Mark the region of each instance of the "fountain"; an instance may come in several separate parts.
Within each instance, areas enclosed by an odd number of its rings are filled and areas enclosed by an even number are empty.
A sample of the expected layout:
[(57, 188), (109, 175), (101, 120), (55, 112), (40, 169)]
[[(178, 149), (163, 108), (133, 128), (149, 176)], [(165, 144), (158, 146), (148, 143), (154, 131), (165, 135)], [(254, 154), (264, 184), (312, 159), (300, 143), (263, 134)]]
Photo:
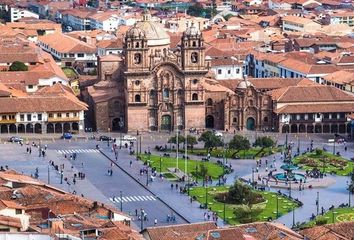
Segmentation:
[(277, 173), (273, 175), (277, 180), (282, 181), (300, 181), (301, 179), (303, 180), (305, 179), (305, 175), (298, 173), (294, 173), (293, 171), (298, 169), (298, 167), (292, 164), (285, 164), (279, 167), (285, 171), (284, 173)]

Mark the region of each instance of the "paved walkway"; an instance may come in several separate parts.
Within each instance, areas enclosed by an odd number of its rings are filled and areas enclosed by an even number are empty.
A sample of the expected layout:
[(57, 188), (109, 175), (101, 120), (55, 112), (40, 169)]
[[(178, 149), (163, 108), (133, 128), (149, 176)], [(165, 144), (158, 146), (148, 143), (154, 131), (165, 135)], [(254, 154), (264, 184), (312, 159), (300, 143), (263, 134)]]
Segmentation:
[[(190, 197), (186, 195), (179, 192), (179, 187), (176, 189), (175, 187), (171, 188), (171, 182), (166, 180), (162, 180), (157, 177), (154, 182), (149, 182), (149, 186), (146, 186), (146, 174), (140, 176), (140, 170), (147, 168), (144, 166), (142, 161), (137, 161), (134, 156), (128, 156), (130, 150), (123, 148), (119, 150), (119, 157), (117, 163), (122, 169), (132, 176), (135, 180), (140, 182), (156, 196), (170, 206), (173, 210), (186, 218), (190, 222), (199, 222), (204, 221), (204, 213), (207, 211), (199, 208), (200, 204), (196, 201), (190, 202)], [(113, 160), (115, 156), (111, 149), (104, 145), (101, 149), (103, 153), (104, 153)], [(219, 217), (218, 223), (219, 227), (223, 225), (223, 222)], [(184, 183), (177, 183), (180, 186), (184, 186)], [(134, 163), (130, 167), (130, 159)], [(151, 171), (150, 169), (149, 173), (150, 175)], [(176, 183), (173, 183), (174, 187)]]

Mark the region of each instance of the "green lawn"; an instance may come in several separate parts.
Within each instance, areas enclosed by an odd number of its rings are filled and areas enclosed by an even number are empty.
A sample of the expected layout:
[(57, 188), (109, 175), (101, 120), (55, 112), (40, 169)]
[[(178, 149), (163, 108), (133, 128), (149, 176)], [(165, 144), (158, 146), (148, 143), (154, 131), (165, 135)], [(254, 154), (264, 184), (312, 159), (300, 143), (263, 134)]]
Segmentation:
[[(168, 168), (175, 168), (177, 167), (177, 163), (176, 158), (170, 157), (162, 157), (154, 155), (149, 156), (149, 155), (142, 154), (141, 156), (141, 160), (145, 162), (145, 160), (149, 162), (151, 167), (155, 167), (159, 173), (160, 171), (160, 158), (162, 159), (161, 164), (161, 171), (164, 172), (168, 172)], [(218, 179), (219, 176), (223, 174), (223, 168), (215, 163), (208, 162), (204, 162), (192, 160), (187, 160), (187, 173), (188, 173), (192, 174), (195, 178), (196, 174), (196, 166), (199, 170), (202, 163), (203, 165), (204, 163), (208, 170), (208, 174), (207, 175), (212, 177), (214, 179)], [(179, 158), (178, 164), (178, 168), (183, 172), (185, 171), (185, 161), (183, 158)], [(198, 173), (197, 178), (201, 179), (201, 177)]]
[[(278, 151), (281, 151), (281, 148), (271, 148), (273, 149), (267, 148), (263, 149), (259, 147), (254, 147), (256, 148), (252, 148), (245, 151), (242, 150), (240, 151), (230, 149), (226, 149), (225, 152), (225, 157), (229, 159), (235, 159), (235, 156), (238, 156), (238, 158), (243, 159), (250, 159), (268, 156)], [(189, 149), (187, 154), (196, 155), (200, 155), (207, 156), (208, 150), (206, 149), (192, 149), (194, 150)], [(213, 157), (217, 157), (221, 158), (224, 154), (224, 152), (222, 148), (217, 148), (212, 150), (211, 155)], [(185, 150), (181, 150), (182, 153)]]
[(74, 70), (71, 68), (67, 67), (63, 67), (62, 69), (65, 74), (67, 78), (72, 79), (76, 79), (78, 77)]
[[(327, 224), (333, 223), (342, 222), (354, 221), (354, 207), (350, 207), (352, 208), (336, 208), (332, 210), (327, 212), (323, 215), (326, 220), (327, 218)], [(315, 219), (315, 220), (310, 221), (305, 224), (300, 226), (300, 228), (305, 228), (312, 227), (316, 225), (316, 220), (322, 217), (323, 216), (317, 216)]]
[[(259, 191), (263, 196), (266, 200), (265, 202), (256, 204), (257, 205), (261, 205), (264, 209), (258, 217), (253, 221), (267, 221), (270, 216), (274, 220), (276, 217), (276, 198), (277, 194), (272, 192), (265, 192)], [(219, 193), (228, 191), (228, 187), (221, 186), (223, 187), (208, 187), (208, 207), (218, 214), (219, 217), (223, 219), (224, 213), (223, 214), (224, 204), (215, 200), (215, 196)], [(290, 199), (279, 196), (278, 199), (278, 205), (279, 217), (291, 211), (294, 207), (298, 207), (298, 205)], [(196, 197), (201, 204), (205, 204), (206, 198), (206, 189), (203, 187), (190, 188), (190, 195)], [(226, 211), (225, 212), (226, 221), (230, 224), (236, 224), (241, 223), (235, 217), (233, 212), (236, 205), (226, 204), (225, 207)]]
[[(302, 169), (307, 170), (311, 170), (315, 168), (316, 167), (322, 172), (330, 173), (334, 172), (335, 174), (345, 176), (350, 174), (353, 168), (353, 162), (347, 160), (341, 157), (332, 154), (328, 152), (324, 152), (320, 155), (316, 155), (315, 151), (304, 155), (299, 156), (293, 159), (293, 163), (298, 165), (302, 167)], [(323, 159), (324, 158), (328, 159), (325, 163), (324, 163), (319, 160)]]

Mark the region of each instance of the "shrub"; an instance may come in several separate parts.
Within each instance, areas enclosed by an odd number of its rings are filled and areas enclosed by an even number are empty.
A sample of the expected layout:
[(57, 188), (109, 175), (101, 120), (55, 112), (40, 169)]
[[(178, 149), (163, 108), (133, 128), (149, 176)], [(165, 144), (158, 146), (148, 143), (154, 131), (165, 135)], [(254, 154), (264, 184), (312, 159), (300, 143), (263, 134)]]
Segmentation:
[(14, 62), (13, 62), (9, 68), (9, 71), (28, 71), (28, 67), (22, 62), (16, 61)]
[(318, 226), (322, 225), (327, 224), (327, 220), (326, 217), (322, 216), (321, 216), (317, 217), (317, 219), (315, 220), (315, 224)]

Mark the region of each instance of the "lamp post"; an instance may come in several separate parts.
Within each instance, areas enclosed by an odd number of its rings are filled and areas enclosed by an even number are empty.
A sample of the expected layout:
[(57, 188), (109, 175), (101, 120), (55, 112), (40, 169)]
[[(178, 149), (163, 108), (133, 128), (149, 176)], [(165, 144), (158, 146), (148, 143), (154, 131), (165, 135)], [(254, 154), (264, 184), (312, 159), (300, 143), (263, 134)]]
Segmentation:
[(122, 191), (120, 191), (120, 210), (122, 213)]
[(277, 195), (276, 196), (276, 220), (279, 216), (279, 205), (278, 201), (279, 199)]
[(335, 155), (335, 147), (336, 137), (334, 135), (333, 148), (333, 155)]
[(187, 131), (185, 128), (185, 155), (184, 153), (185, 159), (185, 165), (184, 174), (185, 172), (184, 176), (187, 176), (188, 179), (187, 169), (188, 171), (187, 167), (188, 169), (187, 162), (187, 153), (188, 155), (187, 150), (188, 146), (187, 143), (188, 145), (187, 138)]
[(160, 170), (160, 174), (162, 174), (162, 157), (160, 155), (160, 166), (159, 164)]
[(48, 184), (50, 184), (50, 165), (48, 161), (48, 180), (47, 178)]
[(292, 223), (293, 221), (292, 226), (294, 229), (295, 225), (295, 205), (293, 205), (292, 214), (293, 212), (292, 217)]
[(142, 148), (142, 136), (140, 133), (139, 138), (140, 143), (139, 146), (139, 154), (141, 154)]
[(138, 162), (138, 148), (139, 140), (138, 142), (139, 138), (138, 140), (139, 135), (139, 131), (137, 129), (137, 135), (136, 148), (136, 159)]
[(208, 188), (209, 187), (205, 186), (205, 189), (206, 193), (205, 191), (206, 196), (205, 207), (205, 209), (208, 209)]
[(64, 183), (63, 182), (63, 170), (61, 170), (60, 177), (60, 184)]
[(125, 122), (121, 121), (119, 122), (120, 132), (120, 150), (122, 147), (122, 134), (124, 123)]
[(179, 164), (178, 166), (179, 154), (179, 135), (178, 126), (176, 129), (176, 147), (177, 145), (176, 150), (176, 171), (178, 171), (179, 167), (178, 169)]
[(291, 179), (289, 179), (289, 198), (291, 198), (291, 190), (292, 192), (291, 185)]
[(316, 205), (317, 211), (317, 215), (319, 215), (319, 192), (317, 191)]
[(351, 192), (350, 183), (351, 182), (347, 181), (348, 189), (348, 207), (351, 207)]
[(189, 197), (190, 193), (190, 177), (191, 177), (189, 173), (188, 176), (188, 180), (187, 178), (188, 183), (187, 187), (188, 195)]
[(254, 188), (255, 187), (254, 180), (254, 173), (255, 171), (253, 166), (252, 168), (252, 187)]
[(226, 223), (226, 196), (224, 196), (223, 200), (224, 198), (223, 211), (223, 215), (224, 223)]
[(144, 211), (145, 210), (141, 209), (141, 220), (140, 218), (141, 222), (141, 232), (143, 229), (143, 221), (144, 215)]
[(150, 185), (149, 184), (149, 164), (148, 162), (147, 171), (147, 175), (146, 182), (146, 186)]
[(300, 138), (298, 135), (298, 144), (297, 151), (299, 155), (300, 153)]

